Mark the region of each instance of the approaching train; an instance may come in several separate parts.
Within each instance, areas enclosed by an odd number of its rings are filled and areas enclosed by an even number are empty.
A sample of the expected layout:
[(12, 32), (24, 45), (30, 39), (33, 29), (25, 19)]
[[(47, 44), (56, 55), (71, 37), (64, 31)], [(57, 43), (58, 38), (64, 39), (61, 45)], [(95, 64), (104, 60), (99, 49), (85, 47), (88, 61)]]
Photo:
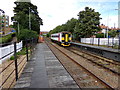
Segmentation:
[(69, 32), (65, 31), (63, 32), (52, 34), (51, 35), (51, 41), (56, 42), (63, 46), (70, 46), (70, 43), (72, 38), (72, 34)]

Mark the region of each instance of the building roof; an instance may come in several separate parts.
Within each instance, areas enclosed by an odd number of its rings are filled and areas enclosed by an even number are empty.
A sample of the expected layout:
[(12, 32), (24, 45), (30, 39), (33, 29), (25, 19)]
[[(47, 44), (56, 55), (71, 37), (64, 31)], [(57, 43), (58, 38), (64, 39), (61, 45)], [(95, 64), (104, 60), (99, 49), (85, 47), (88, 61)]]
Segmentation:
[(46, 31), (41, 31), (40, 34), (48, 34), (50, 32)]
[(101, 25), (100, 24), (100, 28), (103, 29), (107, 29), (108, 27), (109, 26)]
[(100, 26), (101, 29), (107, 29), (108, 28), (110, 30), (120, 30), (120, 28), (112, 27), (111, 28), (102, 24)]

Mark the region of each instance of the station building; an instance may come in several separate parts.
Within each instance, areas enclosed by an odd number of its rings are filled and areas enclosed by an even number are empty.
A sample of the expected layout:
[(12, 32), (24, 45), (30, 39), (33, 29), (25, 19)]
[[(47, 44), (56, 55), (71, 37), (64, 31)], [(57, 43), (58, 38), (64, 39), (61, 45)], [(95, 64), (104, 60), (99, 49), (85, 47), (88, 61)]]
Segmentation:
[(4, 34), (10, 31), (9, 26), (9, 16), (5, 15), (0, 15), (0, 32), (3, 32)]

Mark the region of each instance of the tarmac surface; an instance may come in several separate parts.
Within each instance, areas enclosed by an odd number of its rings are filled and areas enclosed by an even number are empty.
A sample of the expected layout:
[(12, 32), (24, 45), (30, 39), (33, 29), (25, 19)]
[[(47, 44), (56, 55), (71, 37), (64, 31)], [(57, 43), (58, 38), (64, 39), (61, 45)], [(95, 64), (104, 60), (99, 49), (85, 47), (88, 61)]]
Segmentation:
[(15, 88), (79, 88), (75, 81), (73, 79), (62, 65), (45, 43), (40, 43), (38, 44), (37, 44), (33, 53), (30, 60), (28, 62), (19, 79), (14, 87)]

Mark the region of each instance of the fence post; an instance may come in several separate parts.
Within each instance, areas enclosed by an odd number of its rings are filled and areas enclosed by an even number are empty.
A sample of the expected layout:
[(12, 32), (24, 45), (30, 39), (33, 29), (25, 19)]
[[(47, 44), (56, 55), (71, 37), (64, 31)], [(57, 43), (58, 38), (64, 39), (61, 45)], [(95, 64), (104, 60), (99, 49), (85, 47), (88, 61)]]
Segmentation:
[(81, 36), (79, 39), (79, 40), (81, 44)]
[(98, 38), (98, 47), (100, 44), (100, 38)]
[(27, 62), (28, 60), (28, 40), (26, 40), (26, 52)]
[(94, 45), (94, 38), (93, 36), (92, 45)]
[(112, 39), (112, 49), (114, 46), (114, 36)]
[(109, 46), (109, 36), (108, 38), (108, 48)]
[(16, 81), (18, 80), (18, 73), (17, 60), (17, 56), (16, 51), (17, 53), (16, 48), (16, 42), (14, 42), (14, 53), (15, 65), (15, 69)]

